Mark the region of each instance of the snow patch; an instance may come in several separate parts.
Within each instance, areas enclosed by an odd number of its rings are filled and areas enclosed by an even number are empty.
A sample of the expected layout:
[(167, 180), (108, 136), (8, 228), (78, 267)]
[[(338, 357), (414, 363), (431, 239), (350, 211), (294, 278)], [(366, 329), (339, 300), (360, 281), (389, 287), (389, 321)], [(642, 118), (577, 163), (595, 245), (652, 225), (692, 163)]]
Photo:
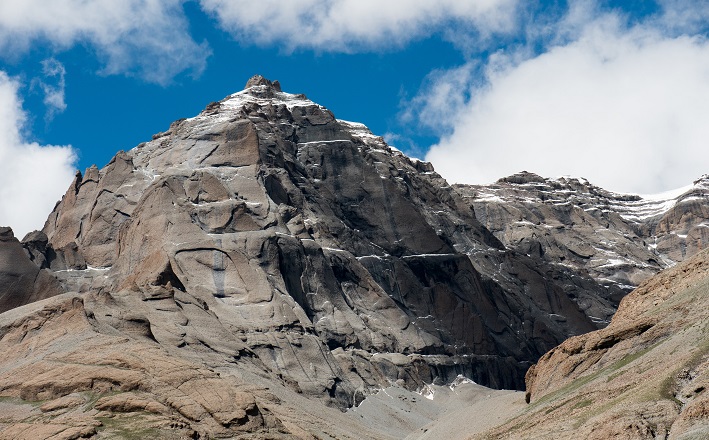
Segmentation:
[(455, 388), (461, 385), (466, 384), (477, 384), (474, 381), (464, 376), (459, 374), (449, 385), (450, 390), (455, 392)]
[(368, 127), (361, 123), (348, 121), (344, 120), (338, 119), (338, 123), (344, 127), (351, 135), (360, 139), (367, 145), (374, 144), (380, 146), (386, 145), (382, 137), (374, 135)]
[(417, 394), (418, 394), (425, 398), (429, 400), (434, 400), (435, 394), (435, 390), (432, 385), (433, 384), (425, 384), (422, 389), (417, 392)]
[(695, 184), (691, 184), (672, 190), (670, 190), (654, 194), (640, 194), (639, 196), (643, 199), (649, 201), (666, 201), (670, 199), (675, 199), (684, 194), (690, 190), (694, 188)]
[(268, 104), (269, 103), (284, 104), (290, 110), (300, 107), (316, 106), (324, 110), (323, 107), (306, 98), (304, 95), (281, 92), (273, 92), (272, 97), (267, 97), (263, 98), (255, 95), (260, 92), (267, 96), (269, 95), (266, 90), (267, 86), (255, 86), (242, 91), (232, 94), (225, 100), (221, 102), (221, 109), (238, 110), (248, 103)]

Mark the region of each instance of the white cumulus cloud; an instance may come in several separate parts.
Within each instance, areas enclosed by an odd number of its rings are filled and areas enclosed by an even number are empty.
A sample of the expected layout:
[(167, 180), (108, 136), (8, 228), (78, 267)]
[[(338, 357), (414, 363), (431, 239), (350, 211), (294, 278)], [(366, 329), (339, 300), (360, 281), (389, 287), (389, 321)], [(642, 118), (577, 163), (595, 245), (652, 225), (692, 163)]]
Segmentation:
[[(589, 22), (572, 41), (556, 46), (537, 56), (520, 60), (513, 54), (497, 53), (483, 70), (484, 84), (460, 84), (470, 66), (432, 76), (427, 87), (413, 102), (421, 104), (421, 122), (443, 128), (441, 140), (425, 156), (443, 176), (453, 182), (487, 183), (521, 170), (532, 171), (547, 177), (570, 175), (587, 178), (594, 183), (614, 191), (651, 193), (683, 186), (709, 171), (709, 46), (705, 37), (664, 34), (654, 26), (624, 27), (618, 16), (608, 15)], [(457, 90), (457, 94), (446, 104), (445, 95)], [(461, 102), (460, 93), (468, 95)]]
[(36, 143), (24, 141), (21, 134), (25, 118), (18, 95), (19, 84), (0, 70), (0, 226), (12, 226), (17, 237), (21, 239), (25, 234), (33, 230), (42, 228), (48, 215), (70, 185), (75, 172), (74, 163), (76, 158), (71, 146), (42, 146)]
[(217, 18), (221, 26), (240, 40), (262, 44), (279, 43), (290, 49), (307, 48), (329, 51), (349, 51), (401, 45), (414, 39), (438, 32), (445, 33), (451, 25), (460, 24), (475, 28), (483, 37), (493, 32), (507, 31), (513, 28), (517, 0), (391, 0), (387, 1), (369, 0), (291, 0), (286, 2), (275, 0), (264, 0), (257, 2), (246, 0), (200, 0), (203, 9)]
[(206, 60), (211, 53), (206, 43), (198, 44), (190, 36), (186, 17), (182, 8), (183, 0), (51, 0), (23, 0), (19, 1), (0, 1), (0, 56), (11, 58), (25, 53), (36, 43), (49, 43), (59, 50), (67, 49), (77, 44), (84, 44), (93, 48), (104, 65), (104, 73), (109, 74), (121, 73), (135, 75), (152, 82), (166, 84), (182, 71), (191, 71), (198, 76), (206, 66)]

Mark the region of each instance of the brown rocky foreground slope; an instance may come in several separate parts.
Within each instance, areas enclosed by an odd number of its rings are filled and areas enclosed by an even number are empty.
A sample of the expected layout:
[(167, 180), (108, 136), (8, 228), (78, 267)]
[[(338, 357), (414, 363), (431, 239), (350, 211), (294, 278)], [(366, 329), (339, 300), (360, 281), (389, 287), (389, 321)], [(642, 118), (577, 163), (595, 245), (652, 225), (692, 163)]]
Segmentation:
[[(25, 306), (0, 315), (0, 346), (3, 356), (0, 378), (0, 440), (16, 440), (98, 438), (145, 438), (168, 439), (197, 438), (297, 438), (341, 438), (378, 437), (363, 425), (348, 421), (340, 411), (306, 399), (290, 388), (273, 381), (263, 371), (245, 364), (213, 368), (216, 354), (207, 350), (186, 356), (164, 348), (145, 337), (148, 330), (144, 322), (137, 320), (118, 331), (98, 321), (85, 303), (112, 301), (109, 297), (81, 297), (74, 294), (66, 294)], [(129, 313), (129, 309), (117, 309), (115, 313)]]
[(623, 300), (617, 313), (607, 328), (581, 336), (572, 337), (543, 356), (527, 375), (527, 398), (531, 403), (506, 424), (473, 437), (477, 439), (560, 439), (704, 439), (709, 438), (709, 287), (709, 252), (703, 251), (685, 262), (663, 272), (644, 283)]

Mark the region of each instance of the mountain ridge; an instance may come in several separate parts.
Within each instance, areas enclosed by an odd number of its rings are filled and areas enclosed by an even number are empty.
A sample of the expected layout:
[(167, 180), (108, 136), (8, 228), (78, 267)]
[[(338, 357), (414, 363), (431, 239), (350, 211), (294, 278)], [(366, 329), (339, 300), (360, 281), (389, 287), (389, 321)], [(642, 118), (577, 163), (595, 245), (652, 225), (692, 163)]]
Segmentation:
[(584, 271), (605, 286), (614, 291), (618, 299), (651, 276), (695, 254), (709, 245), (709, 210), (704, 202), (709, 198), (709, 175), (702, 176), (691, 185), (655, 196), (614, 193), (600, 188), (581, 178), (548, 179), (529, 172), (520, 172), (487, 186), (455, 185), (474, 208), (477, 216), (505, 245), (557, 265), (569, 266), (580, 272)]

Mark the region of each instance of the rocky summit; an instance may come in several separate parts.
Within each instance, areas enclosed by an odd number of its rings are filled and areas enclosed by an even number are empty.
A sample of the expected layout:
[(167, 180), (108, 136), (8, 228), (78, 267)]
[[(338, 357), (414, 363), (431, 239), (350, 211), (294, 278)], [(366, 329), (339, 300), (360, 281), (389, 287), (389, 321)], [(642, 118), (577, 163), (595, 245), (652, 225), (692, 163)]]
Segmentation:
[[(702, 181), (667, 210), (632, 221), (615, 211), (549, 203), (546, 192), (572, 197), (562, 184), (527, 175), (510, 178), (488, 189), (450, 186), (428, 163), (410, 159), (362, 125), (337, 119), (329, 110), (303, 96), (282, 92), (280, 84), (256, 75), (242, 91), (210, 104), (196, 117), (179, 120), (147, 142), (117, 154), (107, 166), (79, 172), (42, 229), (18, 241), (9, 229), (0, 230), (0, 312), (0, 415), (0, 438), (400, 438), (421, 425), (405, 412), (418, 411), (430, 422), (435, 386), (451, 385), (440, 393), (451, 404), (436, 403), (438, 413), (484, 398), (480, 385), (510, 390), (527, 388), (533, 402), (544, 388), (529, 377), (547, 370), (548, 353), (530, 374), (527, 369), (564, 340), (607, 326), (628, 287), (703, 247), (706, 203), (688, 204), (707, 196)], [(381, 393), (393, 385), (402, 407), (383, 409)], [(565, 183), (584, 197), (610, 197), (578, 181)], [(494, 197), (528, 198), (534, 193), (536, 206), (498, 202)], [(605, 222), (609, 232), (594, 243), (583, 238)], [(398, 422), (367, 422), (389, 411)], [(499, 392), (496, 402), (508, 402), (520, 393)], [(614, 264), (609, 249), (624, 253), (623, 264)], [(684, 240), (677, 254), (671, 240)], [(625, 207), (642, 200), (627, 198)]]

